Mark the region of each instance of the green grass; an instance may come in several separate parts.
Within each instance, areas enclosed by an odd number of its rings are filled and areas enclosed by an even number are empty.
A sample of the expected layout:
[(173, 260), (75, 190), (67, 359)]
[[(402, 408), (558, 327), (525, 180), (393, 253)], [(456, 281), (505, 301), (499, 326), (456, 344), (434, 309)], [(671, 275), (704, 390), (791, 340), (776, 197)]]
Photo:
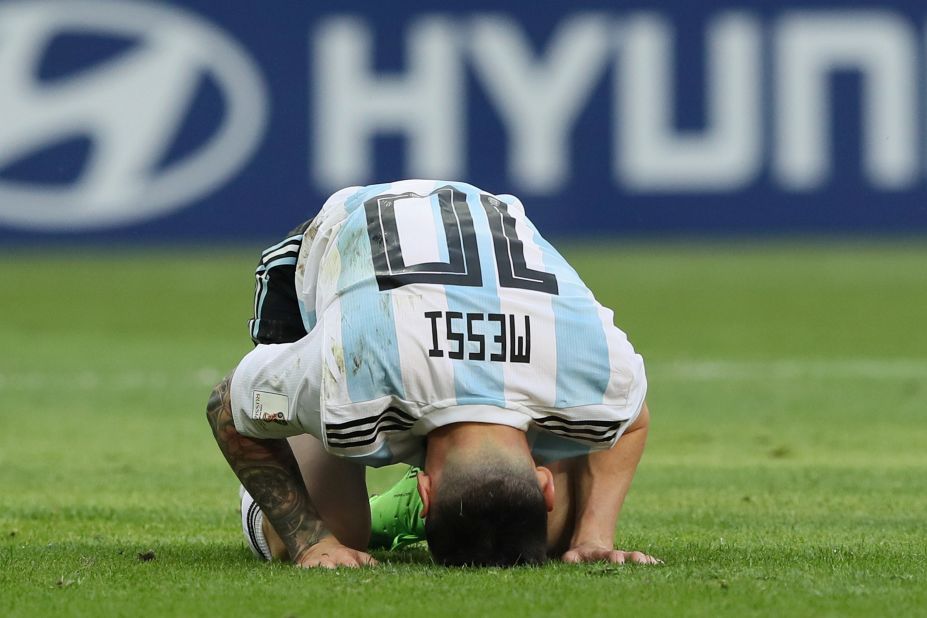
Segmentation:
[[(572, 247), (567, 255), (647, 359), (653, 422), (650, 444), (619, 525), (620, 545), (653, 553), (666, 561), (663, 567), (549, 565), (541, 569), (451, 570), (431, 566), (424, 551), (377, 555), (385, 564), (361, 571), (314, 572), (258, 564), (245, 548), (238, 529), (234, 480), (211, 439), (202, 410), (212, 382), (250, 348), (244, 324), (249, 314), (254, 251), (81, 254), (7, 253), (0, 261), (0, 579), (0, 616), (200, 616), (649, 615), (912, 615), (927, 612), (927, 247), (922, 245), (651, 245)], [(369, 474), (371, 490), (382, 489), (402, 472), (396, 467)], [(145, 562), (137, 554), (152, 549), (156, 559)]]

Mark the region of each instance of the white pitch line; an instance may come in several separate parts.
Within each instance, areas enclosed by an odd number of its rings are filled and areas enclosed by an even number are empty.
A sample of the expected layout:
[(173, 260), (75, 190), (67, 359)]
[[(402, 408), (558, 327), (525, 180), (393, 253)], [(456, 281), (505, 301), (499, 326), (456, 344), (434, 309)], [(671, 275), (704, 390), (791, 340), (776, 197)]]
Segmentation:
[[(858, 379), (881, 381), (904, 380), (927, 380), (927, 359), (779, 359), (769, 360), (701, 359), (655, 360), (645, 363), (651, 381), (712, 382), (741, 381), (792, 381)], [(208, 388), (217, 383), (224, 374), (218, 369), (207, 367), (188, 372), (172, 371), (118, 371), (110, 372), (90, 370), (63, 372), (31, 371), (0, 371), (0, 391), (24, 391), (50, 389), (77, 391), (133, 391), (160, 390), (179, 387)]]

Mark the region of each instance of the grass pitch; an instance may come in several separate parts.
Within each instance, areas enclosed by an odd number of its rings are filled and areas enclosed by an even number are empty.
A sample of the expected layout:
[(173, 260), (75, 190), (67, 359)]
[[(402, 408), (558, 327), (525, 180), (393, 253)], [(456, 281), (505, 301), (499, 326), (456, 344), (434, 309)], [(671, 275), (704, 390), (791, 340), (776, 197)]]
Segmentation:
[[(697, 247), (650, 245), (574, 247), (564, 251), (647, 359), (653, 422), (650, 444), (619, 524), (620, 547), (645, 550), (666, 560), (664, 567), (550, 565), (539, 569), (477, 570), (435, 568), (422, 550), (380, 555), (382, 567), (357, 571), (301, 571), (282, 565), (265, 566), (251, 559), (238, 531), (235, 482), (213, 442), (202, 411), (211, 385), (250, 348), (245, 323), (250, 311), (254, 251), (84, 254), (64, 250), (53, 257), (27, 252), (5, 254), (0, 266), (0, 616), (339, 616), (514, 615), (537, 616), (649, 615), (924, 615), (927, 607), (927, 246), (751, 246), (746, 243)], [(403, 471), (394, 467), (369, 474), (371, 491), (383, 489)]]

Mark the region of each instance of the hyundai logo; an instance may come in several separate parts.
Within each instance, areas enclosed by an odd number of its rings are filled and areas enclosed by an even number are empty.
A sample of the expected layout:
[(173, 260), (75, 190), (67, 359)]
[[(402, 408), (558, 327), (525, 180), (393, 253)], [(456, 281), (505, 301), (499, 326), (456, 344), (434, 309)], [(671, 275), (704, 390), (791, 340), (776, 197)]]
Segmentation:
[[(106, 228), (138, 222), (182, 208), (226, 183), (250, 159), (263, 134), (268, 113), (266, 89), (258, 69), (242, 48), (220, 29), (188, 11), (149, 3), (106, 0), (28, 0), (0, 5), (0, 170), (69, 138), (86, 137), (91, 145), (87, 159), (73, 183), (62, 186), (28, 179), (0, 179), (0, 222), (40, 231)], [(47, 82), (38, 79), (39, 64), (55, 38), (64, 35), (116, 37), (136, 43), (116, 57), (69, 76)], [(208, 77), (217, 85), (223, 100), (223, 112), (217, 128), (191, 152), (164, 165), (165, 157), (181, 134), (199, 89)]]

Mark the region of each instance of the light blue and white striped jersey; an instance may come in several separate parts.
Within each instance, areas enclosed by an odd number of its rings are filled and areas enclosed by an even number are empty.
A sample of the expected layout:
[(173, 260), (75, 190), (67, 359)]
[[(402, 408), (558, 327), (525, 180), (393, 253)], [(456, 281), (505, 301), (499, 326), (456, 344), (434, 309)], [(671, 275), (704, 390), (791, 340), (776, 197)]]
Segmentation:
[(387, 184), (346, 188), (330, 197), (305, 234), (297, 264), (296, 289), (309, 337), (321, 337), (322, 377), (320, 389), (321, 439), (329, 451), (374, 465), (414, 460), (422, 454), (423, 436), (436, 427), (463, 421), (506, 424), (526, 431), (536, 457), (542, 462), (611, 447), (640, 411), (646, 389), (643, 361), (613, 322), (613, 313), (599, 304), (577, 274), (526, 218), (521, 202), (511, 195), (492, 195), (461, 182), (407, 180)]

